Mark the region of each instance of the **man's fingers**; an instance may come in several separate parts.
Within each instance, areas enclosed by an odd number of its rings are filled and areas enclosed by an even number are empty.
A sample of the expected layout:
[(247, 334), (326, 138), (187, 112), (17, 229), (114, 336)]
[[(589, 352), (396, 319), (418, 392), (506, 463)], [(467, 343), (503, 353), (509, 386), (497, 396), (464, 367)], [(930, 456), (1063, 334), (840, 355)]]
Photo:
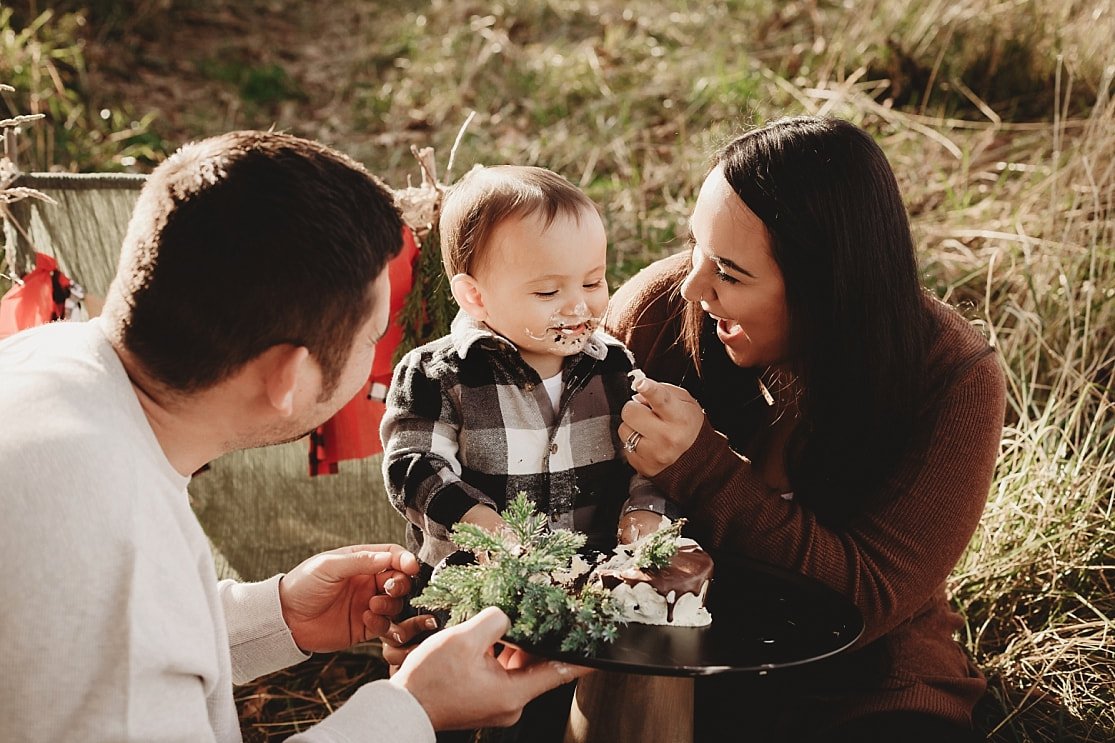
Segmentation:
[(401, 612), (403, 608), (403, 598), (387, 596), (381, 594), (371, 597), (368, 603), (369, 610), (376, 614), (387, 617), (393, 617)]
[(327, 554), (362, 553), (366, 552), (375, 553), (388, 553), (391, 557), (391, 567), (408, 575), (416, 575), (420, 566), (415, 555), (398, 544), (388, 543), (379, 544), (354, 545), (333, 550)]
[(486, 650), (500, 640), (510, 627), (510, 621), (504, 612), (495, 607), (487, 607), (468, 620), (444, 631), (452, 635), (459, 634), (465, 636), (476, 645)]
[(417, 560), (411, 553), (396, 545), (364, 545), (341, 548), (318, 555), (316, 567), (322, 574), (332, 580), (337, 581), (363, 575), (378, 575), (390, 570), (406, 575), (414, 575), (417, 571)]
[(318, 570), (319, 574), (333, 581), (339, 581), (363, 575), (377, 575), (391, 568), (398, 559), (388, 552), (365, 550), (352, 552), (339, 552), (325, 553), (319, 556)]
[(514, 679), (515, 683), (514, 687), (516, 694), (520, 694), (523, 704), (545, 692), (575, 680), (592, 672), (591, 668), (577, 666), (558, 661), (547, 661), (529, 665), (523, 668), (508, 671), (508, 675)]
[(508, 645), (504, 645), (501, 651), (495, 658), (503, 668), (507, 670), (516, 670), (522, 668), (532, 662), (532, 656), (519, 648)]
[(410, 577), (403, 573), (393, 570), (388, 570), (376, 577), (382, 591), (388, 595), (394, 597), (401, 597), (406, 595), (410, 592), (412, 584)]

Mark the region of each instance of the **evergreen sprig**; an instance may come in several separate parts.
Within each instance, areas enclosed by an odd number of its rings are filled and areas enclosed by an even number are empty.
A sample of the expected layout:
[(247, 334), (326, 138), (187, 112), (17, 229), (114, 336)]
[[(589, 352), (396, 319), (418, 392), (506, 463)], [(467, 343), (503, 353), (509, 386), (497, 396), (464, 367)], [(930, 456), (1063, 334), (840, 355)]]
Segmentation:
[(410, 350), (449, 333), (451, 323), (458, 309), (451, 293), (448, 280), (445, 276), (440, 250), (438, 228), (434, 225), (422, 236), (415, 235), (419, 242), (419, 252), (413, 267), (412, 286), (395, 321), (403, 328), (402, 337), (392, 359), (396, 363)]
[(677, 551), (677, 540), (687, 519), (681, 518), (658, 530), (647, 537), (643, 544), (639, 547), (634, 556), (635, 566), (641, 569), (661, 569), (667, 567)]
[(440, 569), (413, 603), (419, 607), (450, 611), (449, 624), (456, 624), (469, 618), (488, 606), (497, 606), (512, 620), (507, 636), (511, 641), (556, 645), (564, 652), (579, 652), (591, 656), (603, 643), (615, 641), (620, 619), (618, 608), (608, 592), (598, 587), (586, 586), (575, 592), (551, 578), (554, 571), (570, 569), (572, 558), (585, 543), (586, 535), (566, 530), (548, 530), (546, 516), (536, 512), (524, 493), (520, 493), (502, 513), (507, 526), (500, 532), (494, 533), (474, 525), (458, 524), (452, 531), (454, 542), (463, 549), (486, 556), (486, 560), (471, 565), (450, 565)]

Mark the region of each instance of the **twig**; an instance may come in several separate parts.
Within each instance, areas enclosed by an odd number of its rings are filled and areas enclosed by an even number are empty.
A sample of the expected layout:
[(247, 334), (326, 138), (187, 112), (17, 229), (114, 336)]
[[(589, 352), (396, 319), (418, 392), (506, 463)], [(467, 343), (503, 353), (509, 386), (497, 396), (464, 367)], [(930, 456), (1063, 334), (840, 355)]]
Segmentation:
[(334, 709), (326, 696), (319, 685), (316, 689), (317, 694), (327, 709), (329, 714), (333, 714)]
[(476, 111), (472, 110), (460, 128), (451, 149), (450, 155), (446, 171), (446, 183), (450, 182), (450, 178), (458, 149), (467, 128), (476, 115)]
[(429, 147), (419, 150), (416, 146), (412, 144), (410, 150), (412, 154), (418, 162), (422, 171), (422, 188), (428, 187), (439, 188), (433, 156), (433, 149)]
[(45, 114), (32, 114), (20, 115), (7, 119), (0, 120), (0, 128), (15, 128), (40, 119), (45, 118)]

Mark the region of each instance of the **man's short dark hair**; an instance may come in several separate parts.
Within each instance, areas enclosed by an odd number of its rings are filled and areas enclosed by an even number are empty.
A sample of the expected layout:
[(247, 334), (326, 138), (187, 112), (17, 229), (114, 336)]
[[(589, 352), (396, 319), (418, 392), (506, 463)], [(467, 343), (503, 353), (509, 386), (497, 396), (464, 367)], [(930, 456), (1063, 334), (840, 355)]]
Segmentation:
[(192, 392), (211, 387), (272, 346), (285, 343), (306, 347), (322, 369), (324, 394), (330, 394), (348, 357), (355, 333), (366, 321), (374, 303), (372, 284), (401, 246), (402, 221), (390, 190), (353, 160), (321, 144), (281, 133), (238, 131), (188, 144), (154, 170), (140, 195), (124, 243), (119, 270), (110, 294), (110, 320), (115, 336), (153, 378), (173, 391)]

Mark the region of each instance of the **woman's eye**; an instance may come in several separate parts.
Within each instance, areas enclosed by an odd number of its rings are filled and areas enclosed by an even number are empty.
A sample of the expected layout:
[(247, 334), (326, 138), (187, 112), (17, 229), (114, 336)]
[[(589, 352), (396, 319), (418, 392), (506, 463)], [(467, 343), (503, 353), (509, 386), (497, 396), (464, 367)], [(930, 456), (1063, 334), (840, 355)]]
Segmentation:
[(717, 269), (715, 274), (718, 280), (724, 283), (731, 284), (738, 284), (739, 280), (724, 272), (723, 270)]

